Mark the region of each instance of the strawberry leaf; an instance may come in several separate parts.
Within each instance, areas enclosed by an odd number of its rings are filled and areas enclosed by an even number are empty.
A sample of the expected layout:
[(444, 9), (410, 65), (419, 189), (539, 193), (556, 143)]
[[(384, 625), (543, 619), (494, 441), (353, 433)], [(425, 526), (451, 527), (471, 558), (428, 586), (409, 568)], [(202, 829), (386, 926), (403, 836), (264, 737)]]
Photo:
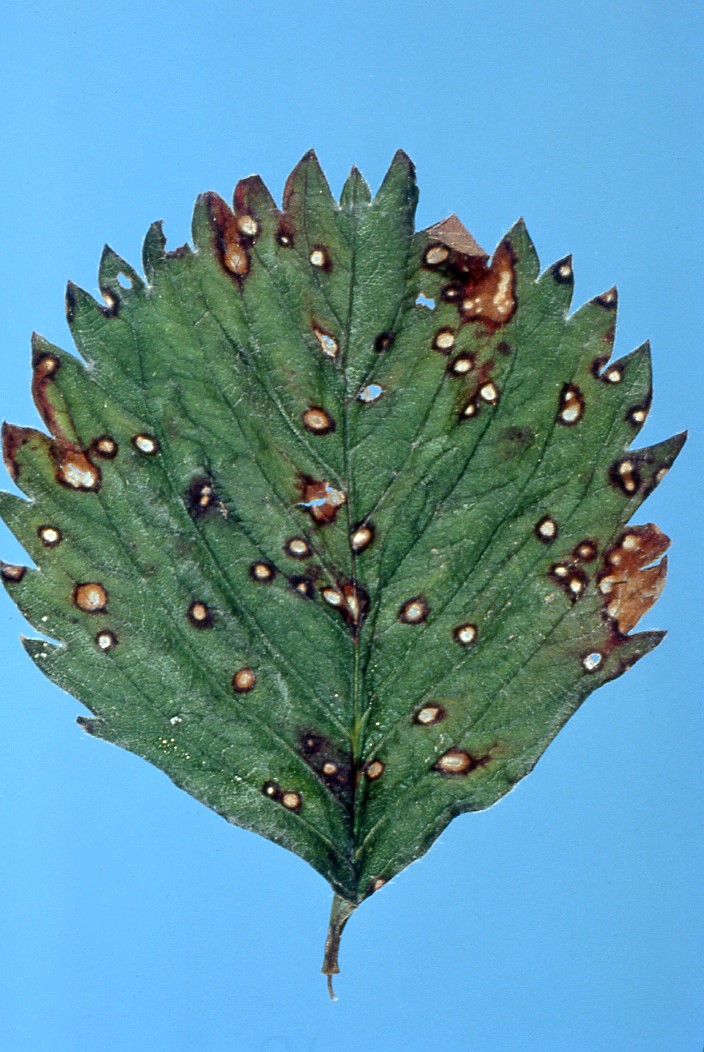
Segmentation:
[(530, 771), (558, 730), (594, 688), (622, 673), (660, 641), (661, 632), (630, 632), (663, 588), (667, 539), (655, 525), (626, 526), (631, 516), (673, 462), (684, 437), (629, 451), (651, 405), (650, 365), (647, 345), (611, 365), (617, 294), (612, 289), (569, 316), (574, 274), (568, 257), (542, 272), (523, 224), (515, 225), (490, 258), (455, 217), (414, 233), (416, 187), (412, 163), (399, 152), (375, 198), (354, 169), (337, 204), (312, 153), (289, 176), (280, 210), (256, 176), (238, 183), (232, 209), (213, 192), (199, 198), (193, 218), (193, 246), (169, 252), (159, 223), (144, 240), (144, 278), (107, 247), (100, 262), (99, 283), (105, 306), (70, 283), (66, 310), (80, 359), (33, 337), (33, 393), (47, 431), (4, 425), (4, 460), (26, 499), (3, 493), (0, 511), (33, 560), (33, 569), (2, 564), (3, 581), (30, 624), (46, 638), (24, 643), (39, 668), (93, 713), (78, 721), (91, 734), (141, 755), (215, 812), (298, 853), (329, 881), (335, 893), (324, 971), (335, 973), (341, 929), (358, 904), (425, 851), (455, 814), (489, 807)]

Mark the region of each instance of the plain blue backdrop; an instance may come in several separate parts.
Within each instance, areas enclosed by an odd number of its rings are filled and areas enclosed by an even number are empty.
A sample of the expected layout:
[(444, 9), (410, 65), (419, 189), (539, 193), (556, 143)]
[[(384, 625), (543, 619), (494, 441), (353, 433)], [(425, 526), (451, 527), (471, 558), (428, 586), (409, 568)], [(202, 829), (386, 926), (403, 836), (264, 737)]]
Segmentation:
[[(642, 439), (647, 444), (689, 426), (693, 433), (679, 463), (636, 520), (658, 522), (673, 539), (668, 587), (643, 627), (668, 627), (667, 641), (628, 675), (591, 697), (525, 781), (492, 811), (456, 820), (431, 851), (358, 911), (344, 937), (338, 1004), (329, 1003), (319, 970), (330, 895), (324, 882), (293, 855), (221, 821), (136, 757), (87, 737), (73, 722), (82, 707), (41, 677), (16, 641), (24, 623), (9, 600), (0, 595), (0, 1047), (8, 1052), (225, 1052), (392, 1052), (454, 1048), (473, 1051), (700, 1052), (704, 1042), (702, 834), (702, 421), (702, 17), (700, 4), (520, 2), (306, 2), (73, 2), (11, 0), (3, 14), (0, 308), (0, 413), (16, 423), (38, 423), (29, 393), (29, 335), (33, 329), (69, 347), (62, 300), (66, 278), (96, 292), (98, 258), (104, 240), (135, 264), (148, 223), (162, 217), (172, 248), (188, 238), (192, 201), (205, 188), (228, 196), (237, 178), (259, 171), (277, 197), (299, 155), (314, 145), (335, 191), (355, 163), (375, 187), (399, 145), (416, 161), (421, 189), (420, 226), (456, 211), (481, 243), (491, 248), (522, 213), (546, 266), (571, 250), (577, 271), (576, 304), (619, 284), (618, 355), (652, 338), (656, 402)], [(3, 529), (1, 556), (19, 560), (22, 551)]]

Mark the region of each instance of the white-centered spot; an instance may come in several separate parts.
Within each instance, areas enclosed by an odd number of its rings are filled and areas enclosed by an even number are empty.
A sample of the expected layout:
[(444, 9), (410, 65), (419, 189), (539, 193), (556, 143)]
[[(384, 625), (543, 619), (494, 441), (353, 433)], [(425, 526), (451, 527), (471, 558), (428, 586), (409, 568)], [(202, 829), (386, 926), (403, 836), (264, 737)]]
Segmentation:
[(537, 524), (537, 531), (541, 539), (548, 541), (552, 540), (557, 536), (558, 530), (556, 521), (551, 516), (546, 516)]
[(82, 453), (69, 453), (59, 464), (58, 471), (60, 478), (68, 487), (79, 490), (96, 490), (100, 484), (100, 472)]
[(351, 546), (354, 552), (358, 553), (367, 548), (374, 538), (374, 532), (372, 527), (368, 525), (362, 525), (353, 531), (351, 538)]
[(302, 537), (297, 536), (289, 539), (284, 546), (285, 553), (294, 558), (299, 559), (304, 559), (309, 558), (312, 554), (312, 550), (306, 539)]
[(474, 400), (470, 400), (465, 406), (462, 412), (462, 416), (466, 418), (470, 418), (475, 416), (478, 412), (478, 408), (477, 404)]
[(56, 527), (47, 525), (40, 527), (39, 532), (40, 538), (45, 546), (50, 548), (58, 546), (62, 539), (61, 531)]
[(314, 406), (307, 409), (302, 415), (302, 419), (305, 427), (313, 433), (322, 434), (328, 433), (334, 429), (335, 425), (331, 416), (323, 408)]
[(464, 646), (468, 646), (475, 642), (477, 635), (477, 626), (472, 623), (465, 623), (456, 627), (453, 631), (453, 637), (457, 643)]
[(275, 572), (273, 568), (270, 564), (263, 562), (257, 562), (252, 565), (251, 570), (251, 575), (256, 581), (267, 582), (272, 580)]
[(159, 443), (155, 436), (144, 433), (136, 435), (133, 439), (133, 444), (138, 451), (146, 455), (153, 455), (157, 453), (159, 448)]
[(433, 341), (433, 347), (441, 352), (446, 353), (451, 350), (455, 342), (455, 333), (452, 329), (446, 328), (444, 329), (440, 329), (436, 334)]
[(97, 454), (107, 459), (112, 459), (117, 453), (118, 449), (116, 441), (108, 436), (102, 436), (93, 443), (93, 448)]
[(448, 774), (462, 774), (468, 772), (474, 764), (472, 758), (466, 751), (456, 748), (451, 748), (444, 753), (438, 760), (435, 765), (435, 769)]
[(316, 247), (311, 252), (309, 256), (310, 263), (317, 268), (325, 268), (329, 262), (327, 253), (325, 249), (321, 247)]
[(440, 706), (433, 704), (424, 706), (416, 712), (414, 719), (416, 723), (427, 726), (440, 722), (444, 715), (444, 709)]
[(332, 762), (325, 762), (322, 768), (323, 775), (330, 776), (336, 774), (338, 769), (336, 764)]
[(342, 594), (334, 588), (330, 587), (326, 587), (322, 589), (321, 594), (326, 603), (334, 607), (341, 607), (344, 603), (344, 598)]
[(563, 424), (569, 426), (576, 424), (580, 421), (584, 413), (584, 399), (580, 390), (575, 385), (569, 384), (564, 387), (561, 396), (558, 420)]
[(410, 624), (417, 624), (423, 622), (427, 617), (429, 610), (427, 602), (424, 598), (419, 596), (408, 601), (402, 606), (399, 612), (399, 617), (401, 621)]
[(117, 641), (115, 634), (109, 630), (103, 630), (97, 634), (96, 639), (97, 646), (104, 651), (108, 651), (116, 647)]
[(169, 722), (170, 722), (171, 726), (176, 726), (182, 723), (184, 721), (180, 715), (175, 715), (170, 718)]
[(450, 253), (447, 247), (441, 244), (433, 244), (427, 248), (424, 257), (425, 266), (434, 267), (441, 265), (448, 257)]
[(472, 371), (474, 367), (474, 362), (471, 356), (467, 355), (459, 355), (452, 363), (449, 370), (455, 375), (465, 375)]
[(488, 382), (481, 387), (479, 391), (479, 397), (488, 404), (496, 404), (499, 397), (499, 393), (496, 385), (492, 382)]
[(602, 654), (596, 651), (594, 651), (583, 658), (582, 662), (583, 666), (587, 672), (591, 672), (597, 669), (602, 662), (603, 658)]
[(622, 378), (622, 368), (619, 366), (611, 366), (604, 374), (604, 379), (613, 384), (617, 384), (621, 382)]
[(571, 265), (568, 261), (564, 261), (558, 268), (558, 276), (564, 280), (567, 280), (571, 278), (573, 274), (573, 269)]

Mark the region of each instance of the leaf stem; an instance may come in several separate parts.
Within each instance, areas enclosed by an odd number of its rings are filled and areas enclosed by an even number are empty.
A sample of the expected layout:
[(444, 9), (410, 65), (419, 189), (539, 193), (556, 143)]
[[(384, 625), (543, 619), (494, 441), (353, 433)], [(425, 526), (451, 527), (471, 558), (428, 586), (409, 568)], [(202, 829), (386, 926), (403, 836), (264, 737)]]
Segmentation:
[(342, 933), (348, 920), (356, 908), (356, 904), (351, 902), (335, 893), (333, 897), (328, 930), (326, 939), (323, 965), (321, 970), (328, 978), (327, 984), (329, 994), (332, 1000), (337, 1000), (333, 989), (332, 976), (339, 973), (338, 955)]

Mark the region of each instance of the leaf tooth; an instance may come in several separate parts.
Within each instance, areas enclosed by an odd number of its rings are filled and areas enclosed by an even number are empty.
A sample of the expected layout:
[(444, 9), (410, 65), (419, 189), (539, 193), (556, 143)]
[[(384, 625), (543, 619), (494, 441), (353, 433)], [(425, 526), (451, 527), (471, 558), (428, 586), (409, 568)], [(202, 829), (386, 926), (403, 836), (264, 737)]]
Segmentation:
[(103, 249), (99, 263), (98, 282), (101, 293), (107, 305), (108, 311), (112, 314), (118, 314), (122, 300), (129, 291), (143, 288), (144, 284), (142, 279), (132, 267), (106, 244)]
[(516, 266), (520, 276), (521, 282), (533, 282), (538, 278), (540, 271), (539, 259), (533, 242), (529, 235), (524, 221), (521, 216), (505, 235), (504, 240), (510, 243), (516, 260)]
[(233, 210), (238, 231), (246, 239), (256, 240), (264, 228), (270, 234), (278, 224), (278, 209), (267, 187), (258, 175), (253, 175), (238, 181), (233, 194)]
[(142, 251), (142, 262), (145, 273), (149, 282), (153, 282), (158, 265), (164, 261), (166, 254), (166, 238), (163, 231), (163, 221), (159, 220), (151, 224), (144, 239)]
[(368, 184), (360, 171), (356, 166), (352, 166), (343, 187), (340, 197), (340, 206), (344, 209), (352, 211), (360, 208), (360, 206), (368, 206), (371, 200), (371, 192)]
[(305, 210), (307, 196), (314, 195), (318, 203), (317, 207), (322, 207), (331, 212), (336, 208), (336, 203), (331, 192), (328, 182), (321, 168), (315, 151), (310, 149), (301, 159), (288, 176), (283, 190), (283, 209), (285, 213), (289, 213), (298, 218)]
[(687, 432), (685, 431), (659, 443), (638, 450), (628, 451), (609, 465), (608, 472), (610, 482), (627, 497), (635, 501), (638, 506), (660, 483), (679, 454), (687, 439)]

